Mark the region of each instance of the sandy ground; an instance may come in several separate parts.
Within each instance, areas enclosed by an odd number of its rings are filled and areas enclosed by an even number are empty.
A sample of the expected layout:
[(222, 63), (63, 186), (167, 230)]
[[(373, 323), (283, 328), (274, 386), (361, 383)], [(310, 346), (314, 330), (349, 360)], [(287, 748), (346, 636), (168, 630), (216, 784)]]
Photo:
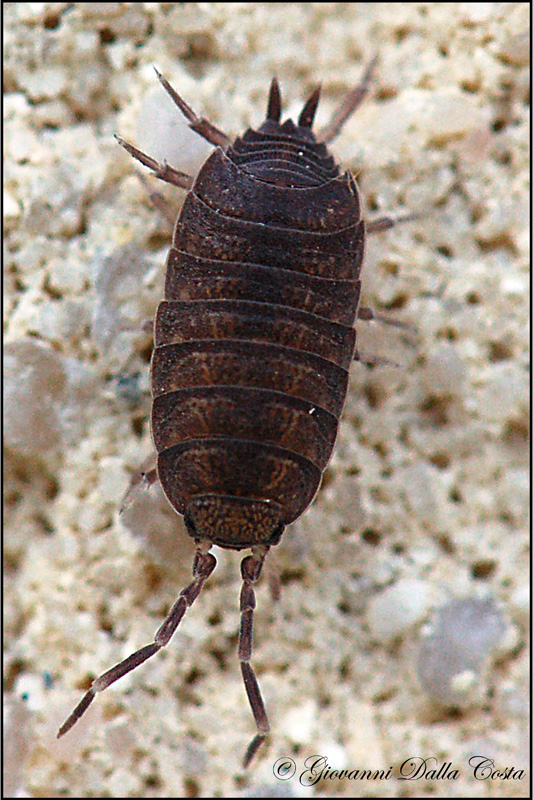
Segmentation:
[[(31, 797), (368, 796), (527, 797), (527, 646), (528, 376), (528, 3), (119, 4), (6, 3), (5, 11), (5, 230), (6, 342), (5, 603), (6, 795)], [(191, 542), (155, 487), (119, 518), (118, 509), (132, 472), (150, 453), (148, 374), (149, 343), (141, 330), (160, 298), (170, 228), (151, 206), (135, 165), (114, 143), (113, 131), (137, 142), (160, 128), (155, 64), (195, 108), (232, 136), (263, 120), (271, 75), (280, 79), (287, 115), (294, 116), (318, 81), (324, 87), (318, 122), (320, 126), (375, 52), (381, 58), (372, 95), (331, 147), (338, 161), (358, 174), (368, 219), (387, 213), (427, 212), (418, 220), (370, 238), (364, 272), (364, 303), (411, 326), (408, 332), (377, 323), (358, 325), (361, 351), (400, 363), (372, 368), (356, 363), (334, 457), (312, 508), (286, 534), (270, 560), (281, 581), (281, 600), (274, 602), (264, 579), (258, 589), (254, 662), (269, 711), (274, 735), (254, 766), (245, 773), (239, 763), (253, 731), (236, 656), (239, 553), (218, 552), (219, 566), (167, 650), (98, 698), (80, 725), (58, 743), (54, 732), (95, 676), (150, 640), (179, 591), (190, 580)], [(461, 711), (439, 706), (419, 682), (420, 648), (438, 609), (452, 599), (485, 599), (505, 631), (496, 647), (484, 647), (475, 687), (464, 685)], [(385, 770), (371, 781), (325, 774), (311, 786), (304, 762), (316, 753), (332, 769)], [(515, 772), (475, 775), (469, 760), (478, 755)], [(441, 773), (399, 780), (410, 757)], [(475, 618), (464, 635), (470, 644), (495, 622)], [(139, 135), (135, 125), (145, 95), (153, 91), (157, 106), (143, 105), (145, 121)], [(178, 209), (183, 193), (166, 192)]]

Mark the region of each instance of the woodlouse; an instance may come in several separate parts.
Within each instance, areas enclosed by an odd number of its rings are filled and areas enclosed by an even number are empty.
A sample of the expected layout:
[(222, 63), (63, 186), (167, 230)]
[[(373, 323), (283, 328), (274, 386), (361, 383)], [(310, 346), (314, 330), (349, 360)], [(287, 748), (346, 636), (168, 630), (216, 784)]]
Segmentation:
[(216, 147), (194, 179), (119, 139), (119, 143), (164, 181), (189, 190), (175, 227), (167, 264), (165, 295), (157, 310), (152, 368), (152, 432), (159, 459), (148, 480), (159, 478), (166, 495), (197, 544), (192, 583), (182, 591), (152, 642), (97, 678), (57, 734), (62, 737), (86, 711), (96, 694), (165, 647), (217, 563), (209, 551), (213, 544), (234, 550), (252, 548), (241, 564), (240, 628), (238, 652), (245, 687), (258, 730), (243, 759), (247, 766), (270, 730), (261, 692), (251, 664), (255, 586), (269, 548), (278, 543), (286, 526), (294, 521), (310, 506), (332, 452), (347, 391), (350, 362), (356, 358), (354, 320), (374, 318), (372, 310), (359, 308), (360, 278), (366, 232), (390, 228), (395, 222), (388, 217), (364, 225), (356, 180), (349, 171), (342, 174), (326, 147), (367, 93), (376, 59), (372, 60), (359, 85), (347, 95), (328, 125), (315, 135), (312, 126), (319, 98), (319, 89), (310, 94), (296, 124), (290, 119), (281, 124), (281, 98), (276, 78), (271, 83), (266, 120), (257, 130), (249, 129), (233, 142), (210, 122), (198, 117), (158, 72), (159, 79), (193, 129)]

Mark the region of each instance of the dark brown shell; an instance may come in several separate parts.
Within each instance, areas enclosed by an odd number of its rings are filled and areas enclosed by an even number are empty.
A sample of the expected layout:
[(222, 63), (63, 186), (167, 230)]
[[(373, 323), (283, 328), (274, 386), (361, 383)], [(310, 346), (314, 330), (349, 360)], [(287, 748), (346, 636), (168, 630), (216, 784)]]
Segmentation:
[(333, 449), (348, 384), (348, 373), (355, 346), (354, 324), (357, 313), (365, 234), (357, 187), (350, 173), (341, 174), (324, 144), (318, 143), (308, 126), (269, 119), (257, 130), (248, 130), (224, 151), (217, 147), (202, 167), (187, 196), (177, 222), (167, 262), (165, 297), (157, 311), (152, 369), (153, 402), (152, 429), (158, 456), (158, 475), (164, 491), (176, 511), (185, 516), (190, 535), (233, 549), (277, 543), (285, 526), (299, 517), (312, 501)]
[[(265, 706), (252, 663), (255, 586), (270, 546), (277, 544), (285, 528), (306, 510), (317, 490), (334, 445), (347, 390), (349, 369), (355, 351), (355, 316), (378, 318), (371, 309), (358, 309), (365, 233), (356, 183), (349, 173), (341, 175), (326, 147), (366, 95), (377, 58), (371, 60), (359, 85), (350, 91), (329, 122), (315, 137), (311, 129), (319, 97), (318, 89), (307, 99), (296, 125), (290, 120), (280, 125), (281, 97), (276, 79), (271, 82), (266, 121), (258, 131), (249, 130), (233, 143), (225, 133), (195, 113), (159, 72), (158, 79), (195, 131), (217, 147), (195, 179), (117, 137), (120, 144), (160, 179), (189, 191), (175, 229), (167, 264), (165, 296), (157, 311), (152, 369), (152, 431), (158, 455), (157, 468), (141, 473), (149, 484), (158, 477), (174, 509), (184, 515), (187, 528), (196, 543), (192, 581), (181, 592), (152, 640), (97, 678), (57, 732), (61, 738), (83, 716), (97, 694), (165, 648), (216, 566), (216, 557), (209, 551), (213, 544), (236, 550), (249, 547), (253, 552), (242, 560), (238, 654), (242, 676), (257, 732), (247, 748), (242, 765), (248, 766), (271, 731)], [(384, 230), (394, 224), (388, 217), (369, 224), (368, 230)]]

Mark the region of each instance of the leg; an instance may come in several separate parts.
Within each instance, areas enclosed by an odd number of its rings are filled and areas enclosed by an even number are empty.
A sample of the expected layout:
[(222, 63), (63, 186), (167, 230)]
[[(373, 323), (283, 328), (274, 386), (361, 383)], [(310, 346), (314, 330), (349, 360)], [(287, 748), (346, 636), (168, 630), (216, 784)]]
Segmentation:
[(159, 79), (163, 87), (187, 119), (190, 127), (201, 136), (213, 145), (218, 146), (225, 150), (232, 144), (231, 140), (226, 134), (204, 118), (199, 118), (192, 109), (178, 94), (164, 77), (154, 68)]
[(413, 326), (407, 324), (401, 321), (384, 316), (376, 312), (371, 307), (359, 307), (357, 315), (357, 320), (370, 321), (376, 321), (409, 331), (413, 331)]
[(270, 731), (270, 727), (260, 689), (253, 669), (250, 663), (253, 645), (253, 614), (256, 603), (253, 585), (258, 579), (269, 547), (262, 546), (252, 549), (252, 555), (245, 557), (241, 563), (241, 573), (243, 581), (240, 600), (241, 619), (239, 635), (239, 644), (238, 653), (245, 687), (258, 732), (248, 747), (244, 758), (243, 767), (248, 767), (254, 756)]
[[(166, 199), (161, 193), (152, 191), (149, 182), (143, 174), (137, 173), (138, 176), (141, 182), (148, 193), (150, 201), (153, 206), (168, 223), (174, 228), (177, 216), (177, 211)], [(153, 322), (150, 321), (151, 328), (153, 329)], [(183, 186), (180, 188), (188, 188)]]
[(394, 218), (394, 217), (385, 216), (368, 222), (365, 221), (365, 232), (368, 234), (385, 231), (390, 229), (401, 223), (408, 222), (418, 219), (425, 215), (418, 213), (411, 213), (403, 216)]
[(149, 199), (154, 207), (166, 221), (170, 224), (172, 228), (175, 226), (177, 217), (177, 212), (164, 196), (158, 192), (149, 192)]
[(138, 495), (157, 481), (158, 477), (156, 466), (157, 460), (157, 454), (153, 453), (149, 458), (145, 460), (137, 470), (133, 474), (128, 488), (120, 507), (119, 514), (122, 514), (130, 505)]
[(216, 566), (216, 560), (214, 556), (207, 552), (212, 544), (197, 540), (197, 549), (193, 566), (194, 581), (182, 591), (167, 617), (156, 633), (153, 642), (137, 651), (103, 674), (94, 681), (91, 687), (58, 731), (57, 738), (61, 737), (69, 731), (85, 712), (95, 697), (97, 692), (101, 692), (117, 680), (150, 658), (169, 642), (185, 613), (200, 593), (204, 583)]
[(354, 113), (368, 93), (378, 59), (376, 54), (371, 60), (364, 73), (359, 84), (347, 94), (334, 114), (329, 123), (320, 130), (316, 135), (317, 141), (327, 144), (335, 138), (348, 118)]
[(177, 170), (164, 162), (161, 163), (156, 160), (115, 134), (115, 138), (120, 145), (133, 157), (149, 168), (153, 170), (155, 177), (174, 185), (188, 190), (192, 187), (193, 178), (187, 174)]
[[(369, 222), (365, 222), (365, 230), (367, 234), (380, 232), (388, 230), (399, 224), (412, 221), (419, 218), (423, 215), (419, 213), (412, 213), (399, 217), (393, 217), (385, 216)], [(396, 319), (392, 319), (377, 313), (372, 309), (368, 307), (359, 307), (357, 317), (359, 319), (367, 321), (373, 321), (373, 320), (409, 331), (417, 330), (414, 327)]]
[(401, 365), (394, 361), (377, 356), (375, 357), (368, 358), (363, 354), (356, 348), (354, 352), (353, 360), (372, 367), (377, 366), (391, 366), (399, 369)]

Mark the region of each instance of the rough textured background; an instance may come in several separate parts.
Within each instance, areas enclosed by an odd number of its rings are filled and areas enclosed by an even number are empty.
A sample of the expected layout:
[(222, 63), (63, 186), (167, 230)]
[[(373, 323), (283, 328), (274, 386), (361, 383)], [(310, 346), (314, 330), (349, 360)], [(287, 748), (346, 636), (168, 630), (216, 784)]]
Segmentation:
[[(271, 794), (373, 796), (528, 796), (526, 780), (474, 779), (467, 759), (481, 753), (502, 767), (525, 768), (528, 751), (527, 732), (528, 242), (528, 3), (291, 4), (219, 3), (6, 3), (5, 49), (6, 513), (5, 665), (7, 709), (6, 792), (21, 796), (134, 797), (219, 796)], [(270, 560), (282, 579), (281, 600), (273, 603), (265, 579), (259, 588), (254, 660), (274, 730), (270, 745), (246, 774), (238, 764), (254, 730), (236, 659), (239, 554), (220, 552), (219, 567), (167, 650), (98, 698), (84, 720), (59, 743), (55, 731), (95, 676), (149, 640), (190, 574), (191, 544), (155, 489), (137, 501), (119, 521), (118, 509), (131, 473), (152, 451), (147, 420), (149, 343), (141, 331), (159, 298), (169, 229), (150, 205), (133, 163), (114, 143), (113, 131), (138, 142), (135, 125), (144, 94), (159, 90), (151, 65), (156, 65), (194, 107), (232, 135), (263, 120), (269, 79), (279, 76), (288, 115), (294, 115), (318, 80), (324, 87), (319, 126), (376, 51), (381, 59), (373, 94), (331, 148), (340, 162), (358, 172), (369, 218), (389, 212), (428, 211), (421, 219), (370, 239), (364, 274), (364, 302), (417, 328), (408, 334), (380, 324), (360, 323), (360, 349), (401, 363), (401, 368), (356, 366), (336, 451), (312, 509), (288, 531)], [(480, 684), (458, 712), (436, 706), (415, 677), (424, 626), (450, 598), (487, 598), (505, 621), (506, 635), (480, 672)], [(323, 754), (331, 767), (395, 769), (411, 756), (452, 763), (458, 780), (370, 781), (327, 780), (305, 789), (298, 780), (306, 757)], [(296, 759), (297, 775), (281, 784), (273, 775), (273, 764), (284, 755)], [(144, 136), (158, 123), (158, 111), (145, 108)]]

